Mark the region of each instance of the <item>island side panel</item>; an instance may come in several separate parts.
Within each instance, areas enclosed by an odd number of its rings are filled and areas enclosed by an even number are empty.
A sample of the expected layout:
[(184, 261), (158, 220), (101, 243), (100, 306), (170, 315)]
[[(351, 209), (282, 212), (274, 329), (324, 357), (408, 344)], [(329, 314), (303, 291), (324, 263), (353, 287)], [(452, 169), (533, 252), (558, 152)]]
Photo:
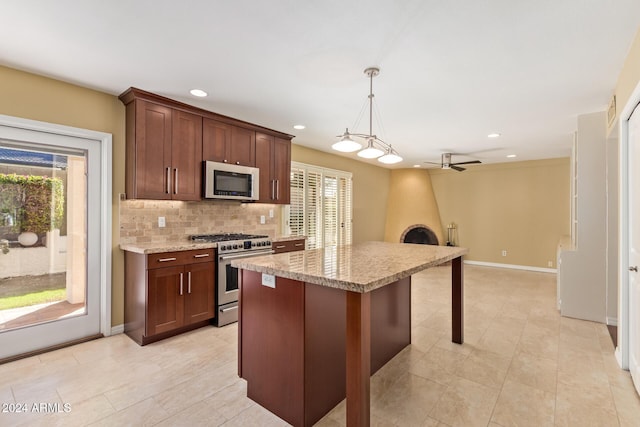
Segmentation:
[(411, 343), (411, 277), (407, 277), (398, 281), (375, 290), (371, 292), (371, 375), (376, 372), (404, 348)]
[(334, 407), (346, 397), (346, 304), (345, 291), (312, 284), (305, 283), (305, 425), (310, 426), (319, 420)]
[(346, 351), (346, 366), (347, 370), (346, 379), (347, 386), (346, 391), (346, 398), (347, 426), (352, 427), (358, 426), (363, 427), (370, 425), (370, 384), (371, 362), (371, 293), (361, 293), (346, 291), (347, 310)]
[(452, 342), (460, 344), (463, 344), (464, 340), (464, 310), (463, 277), (464, 279), (463, 262), (462, 257), (457, 257), (452, 260)]
[(301, 282), (277, 277), (275, 288), (262, 286), (262, 274), (242, 269), (241, 330), (241, 369), (242, 377), (247, 380), (247, 396), (292, 425), (301, 426), (304, 421), (304, 364), (304, 287)]

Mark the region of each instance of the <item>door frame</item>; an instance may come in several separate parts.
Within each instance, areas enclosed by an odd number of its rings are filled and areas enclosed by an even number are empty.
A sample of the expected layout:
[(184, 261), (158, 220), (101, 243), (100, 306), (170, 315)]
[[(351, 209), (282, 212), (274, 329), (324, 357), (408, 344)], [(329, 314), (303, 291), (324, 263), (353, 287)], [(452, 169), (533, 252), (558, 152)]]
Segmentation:
[(618, 293), (619, 311), (617, 345), (615, 353), (619, 365), (622, 369), (629, 370), (630, 339), (629, 334), (630, 327), (629, 318), (630, 312), (629, 289), (629, 214), (629, 164), (629, 147), (628, 122), (635, 108), (640, 102), (640, 83), (638, 83), (620, 114), (619, 127), (619, 220)]
[(45, 122), (4, 115), (0, 114), (0, 126), (24, 130), (56, 134), (62, 136), (74, 137), (98, 141), (100, 145), (101, 159), (101, 167), (100, 188), (100, 244), (100, 332), (105, 336), (111, 335), (111, 304), (112, 300), (111, 277), (112, 251), (112, 205), (111, 201), (112, 193), (112, 135), (108, 133)]

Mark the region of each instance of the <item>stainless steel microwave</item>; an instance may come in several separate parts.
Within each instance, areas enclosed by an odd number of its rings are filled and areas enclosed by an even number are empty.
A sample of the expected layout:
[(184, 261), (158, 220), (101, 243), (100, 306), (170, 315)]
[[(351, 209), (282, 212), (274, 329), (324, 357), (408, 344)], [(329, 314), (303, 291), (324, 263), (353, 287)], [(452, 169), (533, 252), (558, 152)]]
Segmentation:
[(259, 199), (259, 169), (257, 168), (210, 161), (204, 161), (204, 178), (203, 189), (204, 197), (210, 199), (224, 199), (243, 200), (250, 201)]

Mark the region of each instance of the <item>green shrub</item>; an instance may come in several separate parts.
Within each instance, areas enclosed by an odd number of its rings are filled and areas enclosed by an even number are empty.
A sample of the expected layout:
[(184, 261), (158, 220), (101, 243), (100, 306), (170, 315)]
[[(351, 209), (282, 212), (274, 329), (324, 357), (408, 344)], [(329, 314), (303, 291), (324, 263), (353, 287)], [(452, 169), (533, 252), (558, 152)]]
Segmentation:
[(30, 231), (37, 234), (41, 234), (61, 226), (64, 214), (64, 201), (63, 184), (61, 179), (30, 175), (4, 174), (0, 173), (0, 211), (11, 213), (17, 211), (18, 215), (16, 227), (21, 231)]

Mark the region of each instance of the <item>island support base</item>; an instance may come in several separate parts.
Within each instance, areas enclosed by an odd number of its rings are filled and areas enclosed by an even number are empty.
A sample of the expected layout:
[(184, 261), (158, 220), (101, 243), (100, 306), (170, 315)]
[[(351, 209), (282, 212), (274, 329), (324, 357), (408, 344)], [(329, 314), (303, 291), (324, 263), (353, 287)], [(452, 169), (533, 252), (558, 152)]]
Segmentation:
[[(261, 273), (242, 270), (241, 281), (239, 339), (239, 375), (247, 381), (247, 396), (294, 426), (311, 426), (320, 419), (348, 395), (347, 408), (361, 408), (358, 414), (358, 425), (367, 425), (369, 418), (369, 377), (410, 343), (411, 331), (411, 282), (409, 277), (370, 292), (361, 294), (277, 277), (275, 288), (263, 286)], [(355, 395), (359, 401), (355, 404), (350, 402)], [(349, 348), (355, 343), (359, 343), (357, 349)], [(353, 353), (356, 357), (344, 357)]]

